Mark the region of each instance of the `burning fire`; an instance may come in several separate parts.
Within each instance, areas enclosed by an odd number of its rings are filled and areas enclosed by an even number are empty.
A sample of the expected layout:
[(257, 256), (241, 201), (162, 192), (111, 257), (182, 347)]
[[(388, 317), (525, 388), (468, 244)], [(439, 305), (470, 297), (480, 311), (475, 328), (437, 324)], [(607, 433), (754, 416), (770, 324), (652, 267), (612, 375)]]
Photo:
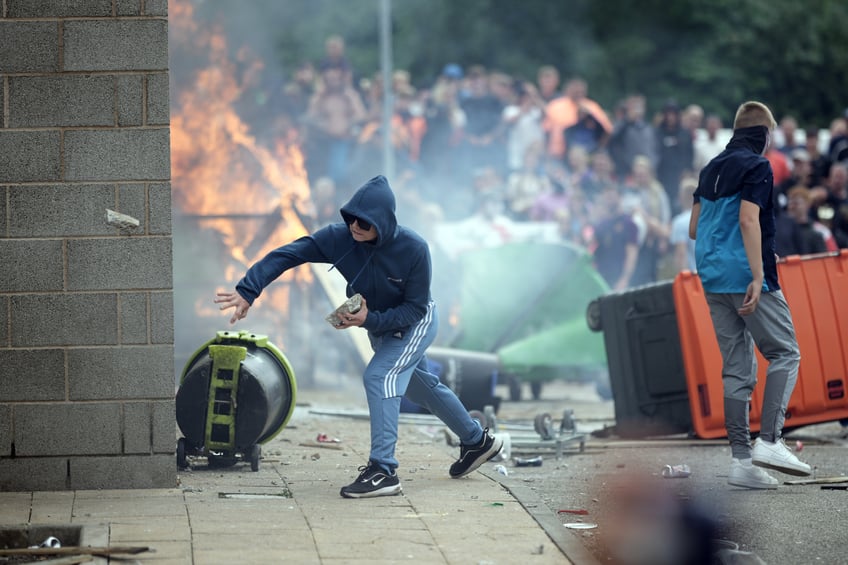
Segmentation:
[[(270, 148), (257, 141), (234, 108), (245, 88), (236, 77), (245, 74), (229, 56), (226, 36), (221, 29), (200, 29), (194, 16), (192, 3), (184, 0), (171, 0), (169, 5), (172, 46), (187, 50), (200, 64), (188, 81), (184, 81), (172, 102), (171, 144), (173, 202), (176, 214), (196, 220), (197, 226), (218, 231), (233, 260), (229, 265), (221, 265), (229, 290), (251, 263), (279, 245), (308, 233), (296, 212), (307, 208), (309, 201), (309, 186), (302, 153), (295, 139), (281, 135)], [(272, 285), (263, 295), (263, 309), (285, 314), (289, 304), (289, 285)], [(224, 317), (211, 303), (211, 293), (198, 299), (195, 307), (196, 315), (220, 318), (223, 324)], [(298, 269), (285, 275), (285, 280), (312, 280), (309, 269)], [(261, 72), (265, 63), (255, 58), (244, 63), (250, 66), (247, 72)]]

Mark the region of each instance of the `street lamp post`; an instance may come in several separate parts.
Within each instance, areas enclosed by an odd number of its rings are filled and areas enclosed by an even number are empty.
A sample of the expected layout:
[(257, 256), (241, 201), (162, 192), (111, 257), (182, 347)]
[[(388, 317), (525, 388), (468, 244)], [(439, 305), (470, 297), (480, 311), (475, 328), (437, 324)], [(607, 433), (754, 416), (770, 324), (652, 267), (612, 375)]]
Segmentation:
[(382, 120), (383, 162), (384, 175), (389, 179), (393, 179), (395, 171), (394, 155), (391, 136), (391, 128), (394, 100), (391, 77), (392, 71), (391, 0), (380, 0), (380, 49), (381, 69), (383, 88)]

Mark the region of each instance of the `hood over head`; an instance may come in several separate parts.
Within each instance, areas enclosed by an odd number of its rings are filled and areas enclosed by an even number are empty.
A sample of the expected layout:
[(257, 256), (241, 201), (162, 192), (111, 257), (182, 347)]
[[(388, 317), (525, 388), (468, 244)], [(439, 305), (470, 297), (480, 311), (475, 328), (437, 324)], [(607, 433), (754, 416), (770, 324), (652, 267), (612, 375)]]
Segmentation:
[(369, 222), (376, 228), (377, 234), (376, 246), (380, 246), (393, 239), (397, 228), (397, 222), (395, 214), (396, 206), (395, 197), (385, 177), (380, 175), (371, 179), (359, 188), (347, 203), (342, 206), (340, 210), (342, 217), (347, 224), (349, 216), (355, 216)]
[(751, 150), (758, 154), (762, 155), (768, 142), (769, 131), (767, 127), (759, 125), (749, 127), (734, 129), (732, 137), (726, 147), (727, 149), (731, 149), (743, 147)]

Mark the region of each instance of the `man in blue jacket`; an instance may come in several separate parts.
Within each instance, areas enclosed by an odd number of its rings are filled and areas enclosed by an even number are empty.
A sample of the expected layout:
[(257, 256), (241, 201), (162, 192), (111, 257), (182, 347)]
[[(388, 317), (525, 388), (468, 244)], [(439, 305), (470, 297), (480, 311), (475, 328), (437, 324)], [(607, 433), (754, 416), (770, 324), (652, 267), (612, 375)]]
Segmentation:
[[(708, 163), (701, 171), (690, 220), (689, 235), (695, 242), (696, 262), (723, 361), (724, 415), (732, 457), (728, 482), (732, 485), (752, 489), (776, 489), (779, 481), (760, 468), (768, 468), (796, 476), (810, 475), (811, 467), (797, 458), (786, 446), (781, 438), (786, 411), (799, 371), (800, 355), (790, 311), (779, 285), (774, 246), (773, 175), (769, 161), (763, 156), (776, 123), (771, 112), (763, 103), (752, 101), (741, 104), (736, 113), (732, 138), (724, 151)], [(769, 364), (762, 402), (760, 435), (752, 447), (750, 442), (749, 405), (757, 379), (757, 363), (754, 351), (755, 344)]]
[(426, 350), (436, 337), (438, 326), (437, 312), (430, 293), (431, 261), (427, 242), (413, 231), (396, 223), (394, 194), (384, 176), (378, 176), (366, 182), (340, 210), (344, 222), (332, 224), (276, 249), (252, 266), (236, 286), (235, 292), (219, 293), (216, 301), (222, 310), (234, 308), (231, 324), (244, 318), (254, 301), (265, 287), (287, 270), (305, 263), (329, 263), (347, 280), (347, 295), (361, 294), (362, 308), (356, 313), (342, 316), (338, 329), (360, 326), (367, 330), (374, 354), (363, 376), (370, 416), (371, 446), (369, 460), (355, 481), (340, 490), (341, 497), (362, 498), (400, 494), (401, 486), (396, 470), (398, 463), (395, 457), (401, 397), (405, 396), (440, 418), (461, 440), (460, 458), (450, 466), (449, 475), (454, 478), (465, 476), (499, 453), (503, 443), (471, 417), (454, 393), (427, 370)]

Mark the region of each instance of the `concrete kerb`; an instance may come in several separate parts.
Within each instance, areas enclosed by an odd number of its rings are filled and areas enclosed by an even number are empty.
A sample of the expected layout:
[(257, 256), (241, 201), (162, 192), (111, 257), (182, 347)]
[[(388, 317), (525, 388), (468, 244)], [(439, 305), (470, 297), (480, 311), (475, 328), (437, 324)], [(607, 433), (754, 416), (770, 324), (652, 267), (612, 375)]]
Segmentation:
[(539, 525), (551, 540), (572, 563), (583, 565), (599, 565), (598, 561), (586, 548), (581, 542), (567, 532), (558, 518), (552, 514), (540, 497), (530, 488), (516, 483), (500, 473), (485, 466), (480, 468), (479, 472), (494, 481), (498, 482), (525, 510)]

